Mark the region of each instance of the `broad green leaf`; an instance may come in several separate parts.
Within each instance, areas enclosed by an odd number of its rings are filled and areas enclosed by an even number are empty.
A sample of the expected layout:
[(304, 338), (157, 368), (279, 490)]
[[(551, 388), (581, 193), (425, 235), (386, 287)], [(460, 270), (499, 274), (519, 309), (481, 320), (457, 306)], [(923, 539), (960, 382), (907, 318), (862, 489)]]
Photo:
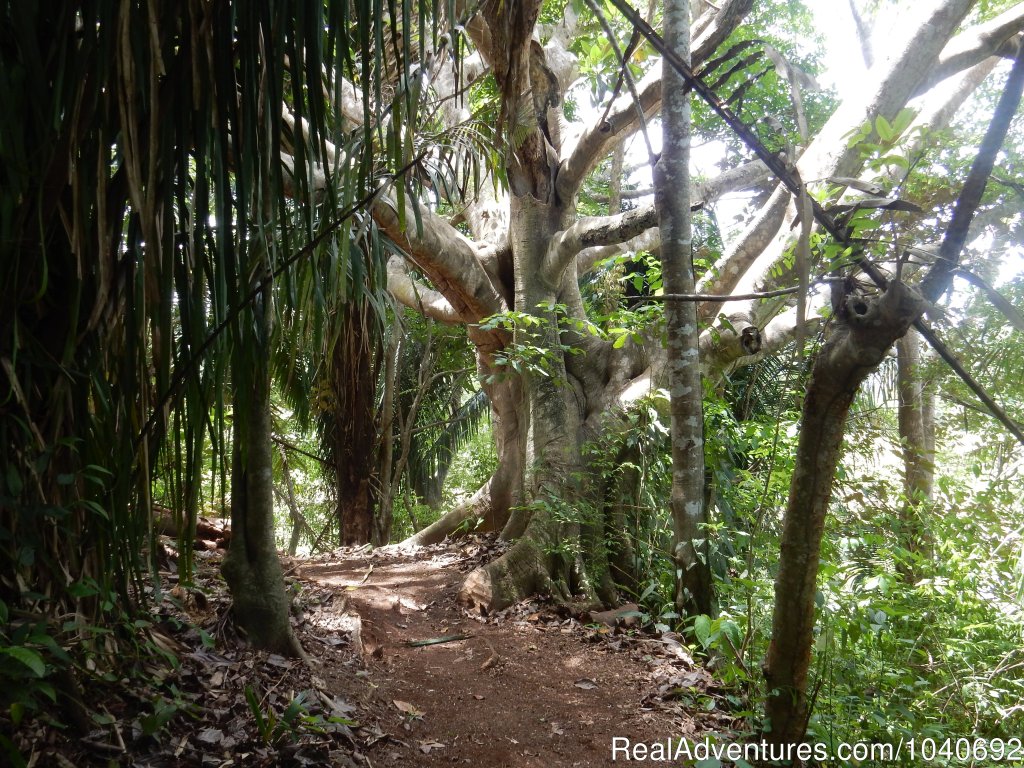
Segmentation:
[(43, 677), (45, 673), (45, 664), (41, 656), (33, 650), (20, 646), (10, 646), (12, 647), (0, 648), (0, 652), (19, 661), (27, 667), (38, 677)]
[(696, 617), (694, 621), (694, 634), (704, 647), (708, 647), (712, 629), (712, 623), (710, 617), (702, 614)]

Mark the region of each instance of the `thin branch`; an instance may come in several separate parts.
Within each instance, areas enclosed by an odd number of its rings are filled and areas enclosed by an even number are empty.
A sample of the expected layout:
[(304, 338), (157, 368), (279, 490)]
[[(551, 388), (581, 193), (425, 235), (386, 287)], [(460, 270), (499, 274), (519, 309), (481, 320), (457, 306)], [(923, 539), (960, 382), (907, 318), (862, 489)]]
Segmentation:
[(936, 261), (921, 284), (921, 293), (933, 303), (948, 288), (957, 267), (973, 219), (1000, 151), (1024, 92), (1024, 46), (1021, 47), (963, 187), (956, 201), (952, 219), (945, 232)]
[(271, 435), (271, 441), (283, 448), (323, 464), (330, 463), (324, 458), (310, 453), (277, 435)]
[(924, 93), (941, 81), (994, 55), (1013, 57), (1017, 52), (1013, 47), (1015, 42), (1018, 49), (1024, 44), (1019, 36), (1024, 28), (1024, 4), (1018, 3), (990, 21), (982, 23), (954, 37), (941, 53), (938, 60), (925, 81), (918, 89), (918, 93)]
[[(634, 30), (628, 45), (627, 54), (624, 55), (608, 22), (595, 0), (585, 0), (591, 11), (595, 14), (611, 45), (620, 65), (619, 77), (627, 83), (647, 150), (650, 163), (654, 165), (656, 158), (647, 128), (646, 117), (641, 106), (636, 84), (629, 70), (628, 61), (639, 41), (638, 30)], [(611, 107), (611, 100), (602, 118), (602, 123), (606, 122), (608, 113)], [(616, 85), (616, 95), (619, 89)]]
[(987, 407), (991, 415), (1001, 422), (1020, 443), (1024, 445), (1024, 432), (1019, 424), (1008, 415), (993, 399), (987, 392), (971, 375), (929, 326), (921, 320), (917, 320), (914, 326), (929, 343), (942, 360), (948, 365)]
[(673, 293), (647, 296), (641, 298), (647, 301), (669, 301), (692, 302), (714, 301), (719, 302), (746, 301), (771, 298), (798, 293), (803, 290), (801, 285), (764, 292), (756, 292), (744, 294), (706, 294), (702, 293), (684, 294)]

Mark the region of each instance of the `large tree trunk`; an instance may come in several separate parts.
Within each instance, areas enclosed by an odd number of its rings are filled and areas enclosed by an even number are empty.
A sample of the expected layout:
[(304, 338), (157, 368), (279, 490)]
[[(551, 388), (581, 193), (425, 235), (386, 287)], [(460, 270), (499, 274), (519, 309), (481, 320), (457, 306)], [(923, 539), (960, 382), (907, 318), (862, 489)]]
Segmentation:
[(373, 532), (376, 503), (373, 479), (376, 463), (375, 447), (377, 427), (375, 408), (375, 387), (376, 373), (374, 362), (377, 343), (375, 333), (367, 316), (367, 308), (364, 302), (351, 301), (345, 304), (338, 321), (342, 324), (342, 331), (335, 342), (330, 371), (332, 394), (332, 461), (336, 482), (336, 502), (341, 544), (345, 547), (370, 543)]
[(504, 96), (503, 115), (517, 123), (509, 132), (522, 134), (509, 158), (510, 214), (509, 241), (513, 254), (514, 310), (537, 319), (531, 324), (516, 323), (511, 350), (533, 348), (545, 350), (544, 359), (522, 361), (522, 395), (516, 417), (519, 439), (509, 449), (519, 449), (524, 504), (511, 517), (505, 528), (506, 535), (522, 534), (502, 557), (470, 574), (460, 595), (466, 601), (493, 610), (531, 594), (546, 592), (564, 600), (581, 593), (589, 600), (595, 593), (586, 576), (580, 550), (580, 523), (573, 504), (575, 479), (580, 471), (580, 437), (586, 409), (584, 395), (567, 373), (559, 304), (565, 306), (579, 296), (575, 274), (566, 262), (551, 261), (549, 246), (574, 218), (572, 200), (561, 200), (556, 190), (559, 145), (557, 104), (561, 98), (557, 79), (547, 64), (544, 49), (531, 39), (540, 3), (524, 2), (511, 6), (489, 1), (482, 9), (492, 35), (495, 75)]
[[(709, 559), (706, 509), (704, 505), (703, 399), (699, 355), (699, 328), (695, 301), (668, 301), (666, 307), (668, 350), (668, 380), (671, 413), (673, 558), (676, 564), (676, 608), (685, 615), (712, 614), (714, 601)], [(692, 221), (689, 196), (690, 92), (683, 79), (666, 60), (663, 64), (663, 153), (655, 169), (656, 198), (658, 203), (665, 294), (694, 294), (695, 288), (692, 253)], [(690, 58), (690, 0), (673, 0), (665, 5), (665, 41), (688, 65)]]
[(528, 369), (522, 378), (523, 395), (517, 423), (526, 427), (521, 439), (523, 482), (526, 504), (510, 522), (515, 527), (523, 526), (523, 533), (505, 555), (470, 575), (460, 595), (465, 601), (490, 609), (499, 609), (531, 594), (547, 593), (564, 600), (581, 591), (589, 600), (594, 597), (579, 556), (579, 520), (575, 517), (573, 486), (581, 468), (579, 439), (584, 417), (583, 404), (569, 378), (561, 351), (563, 343), (558, 313), (551, 307), (562, 299), (561, 292), (565, 271), (554, 281), (545, 277), (544, 266), (548, 243), (561, 227), (561, 208), (540, 191), (542, 199), (530, 192), (513, 198), (510, 232), (515, 262), (515, 310), (538, 317), (538, 327), (517, 327), (513, 344), (534, 345), (550, 351), (545, 370)]
[(252, 308), (254, 323), (249, 331), (241, 321), (233, 352), (233, 382), (235, 389), (231, 491), (232, 541), (221, 570), (232, 594), (232, 609), (237, 623), (245, 630), (255, 647), (289, 656), (305, 655), (290, 626), (290, 605), (276, 548), (273, 501), (271, 390), (269, 361), (272, 326), (272, 290), (267, 286)]
[(784, 521), (778, 572), (776, 579), (772, 637), (764, 668), (769, 694), (766, 710), (772, 726), (768, 737), (775, 743), (794, 743), (803, 738), (808, 716), (806, 687), (811, 655), (820, 546), (834, 478), (844, 437), (848, 410), (862, 381), (877, 367), (894, 341), (905, 333), (924, 307), (919, 295), (901, 283), (893, 283), (881, 297), (869, 303), (858, 297), (849, 297), (846, 304), (838, 308), (836, 330), (817, 356), (803, 406), (799, 442)]

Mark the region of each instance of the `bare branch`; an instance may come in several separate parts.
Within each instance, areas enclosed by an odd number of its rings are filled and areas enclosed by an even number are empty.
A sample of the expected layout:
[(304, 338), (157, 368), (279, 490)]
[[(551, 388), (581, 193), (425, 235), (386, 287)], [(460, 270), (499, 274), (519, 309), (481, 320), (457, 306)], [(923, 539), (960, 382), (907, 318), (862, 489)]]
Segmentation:
[(948, 287), (959, 261), (973, 217), (980, 202), (997, 157), (1024, 93), (1024, 45), (1018, 54), (985, 135), (954, 208), (952, 219), (945, 233), (936, 261), (921, 284), (922, 294), (933, 303)]
[(630, 240), (654, 226), (657, 221), (657, 211), (653, 203), (633, 210), (612, 216), (594, 217), (582, 217), (572, 224), (569, 228), (558, 233), (550, 244), (543, 269), (546, 278), (554, 283), (572, 260), (581, 250), (595, 246), (610, 245)]
[(797, 312), (795, 307), (776, 316), (760, 331), (761, 339), (760, 349), (753, 353), (736, 357), (718, 370), (723, 373), (745, 366), (753, 364), (765, 357), (778, 352), (788, 344), (794, 341), (800, 330), (805, 338), (810, 338), (819, 332), (824, 322), (824, 318), (817, 314), (809, 313), (802, 324), (797, 322)]
[(579, 252), (576, 260), (577, 276), (582, 276), (591, 270), (597, 262), (625, 253), (653, 250), (660, 246), (660, 234), (657, 227), (653, 227), (635, 237), (617, 244), (587, 248)]
[(873, 123), (878, 115), (894, 118), (930, 74), (942, 49), (973, 3), (972, 0), (945, 0), (932, 3), (926, 22), (920, 25), (897, 46), (896, 54), (880, 64), (885, 69), (879, 73), (872, 86), (848, 95), (802, 156), (798, 164), (801, 177), (808, 180), (837, 176), (854, 176), (863, 163), (858, 148), (849, 146), (844, 137), (853, 129), (868, 121)]
[[(560, 166), (557, 180), (558, 192), (562, 199), (570, 199), (576, 193), (586, 176), (614, 147), (638, 129), (640, 124), (637, 107), (630, 95), (624, 95), (616, 99), (603, 122), (587, 127), (572, 146), (568, 146), (568, 152)], [(636, 84), (640, 106), (645, 117), (652, 117), (661, 106), (661, 74), (656, 67)]]
[[(791, 197), (788, 191), (780, 185), (741, 236), (697, 283), (697, 293), (723, 294), (732, 292), (757, 258), (767, 250), (782, 226)], [(711, 317), (718, 311), (719, 304), (710, 302), (701, 307), (699, 314), (704, 319)]]
[(380, 227), (408, 256), (450, 303), (454, 310), (464, 322), (473, 322), (502, 310), (504, 303), (481, 264), (474, 244), (440, 217), (421, 207), (418, 221), (410, 203), (406, 205), (405, 220), (407, 226), (403, 229), (393, 200), (376, 203), (372, 210), (374, 218)]
[(423, 315), (445, 324), (452, 325), (460, 323), (462, 319), (449, 302), (442, 294), (416, 281), (409, 275), (407, 266), (397, 257), (393, 257), (388, 261), (387, 274), (387, 283), (389, 292), (399, 302)]
[[(586, 128), (566, 156), (559, 171), (558, 190), (562, 199), (569, 199), (578, 189), (584, 178), (612, 149), (640, 128), (640, 117), (632, 96), (624, 95), (615, 100), (604, 121)], [(712, 10), (697, 20), (696, 26), (703, 29), (693, 46), (693, 65), (697, 66), (704, 61), (732, 31), (752, 7), (752, 0), (727, 0), (719, 10)], [(661, 72), (655, 68), (636, 84), (640, 108), (645, 118), (653, 116), (661, 106)]]
[(927, 78), (917, 91), (922, 94), (941, 81), (994, 55), (1010, 57), (1016, 56), (1018, 47), (1022, 44), (1020, 34), (1024, 29), (1024, 3), (1018, 3), (995, 18), (971, 28), (953, 38), (945, 47), (939, 56), (936, 64), (929, 72)]

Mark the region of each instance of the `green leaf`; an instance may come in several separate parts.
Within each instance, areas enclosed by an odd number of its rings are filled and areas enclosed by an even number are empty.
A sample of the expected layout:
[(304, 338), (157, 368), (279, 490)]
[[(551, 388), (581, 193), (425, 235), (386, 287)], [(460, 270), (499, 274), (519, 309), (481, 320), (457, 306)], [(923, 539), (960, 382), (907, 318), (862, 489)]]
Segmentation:
[(910, 108), (904, 107), (896, 116), (892, 122), (892, 128), (895, 133), (901, 135), (911, 124), (917, 113)]
[(895, 138), (896, 134), (892, 126), (886, 118), (882, 115), (878, 115), (875, 121), (875, 129), (882, 142), (889, 143)]
[(41, 656), (31, 649), (20, 646), (11, 646), (13, 647), (0, 648), (0, 652), (17, 660), (26, 666), (38, 677), (43, 677), (45, 673), (45, 664)]
[(712, 623), (710, 617), (702, 614), (696, 617), (694, 621), (694, 634), (704, 647), (707, 648), (709, 644), (712, 628)]

